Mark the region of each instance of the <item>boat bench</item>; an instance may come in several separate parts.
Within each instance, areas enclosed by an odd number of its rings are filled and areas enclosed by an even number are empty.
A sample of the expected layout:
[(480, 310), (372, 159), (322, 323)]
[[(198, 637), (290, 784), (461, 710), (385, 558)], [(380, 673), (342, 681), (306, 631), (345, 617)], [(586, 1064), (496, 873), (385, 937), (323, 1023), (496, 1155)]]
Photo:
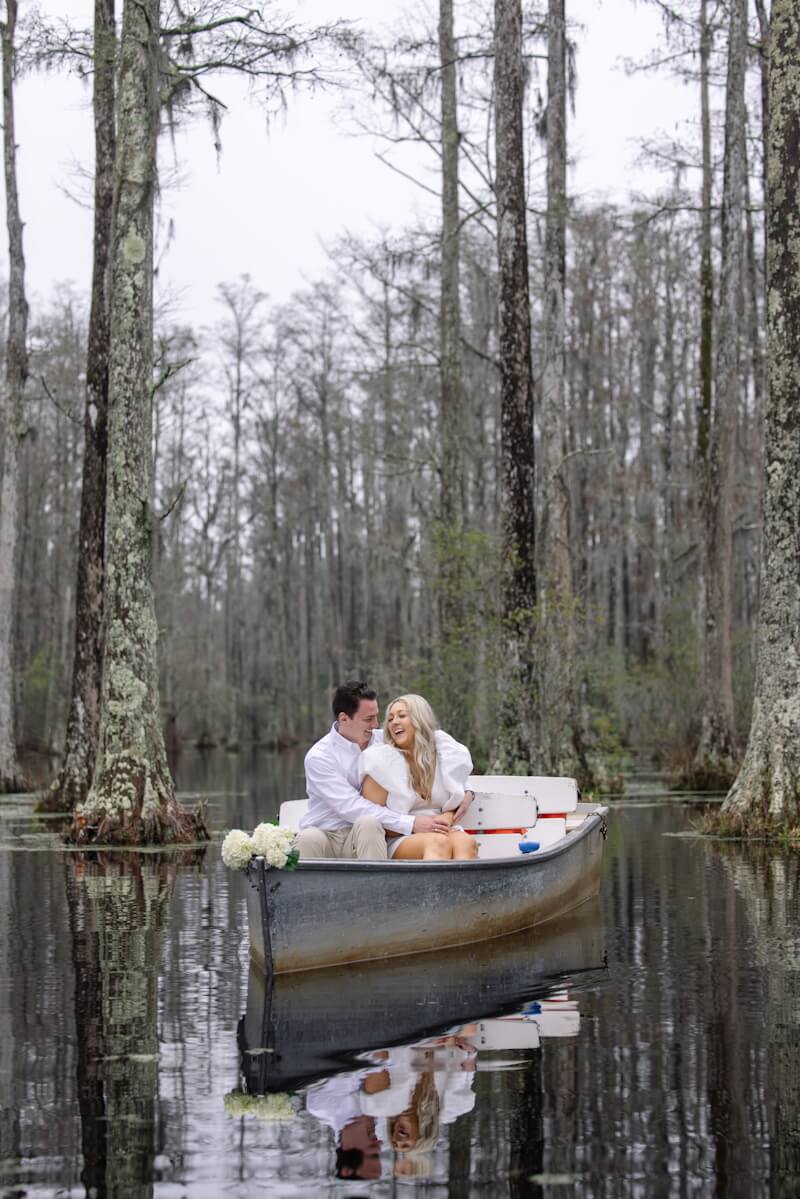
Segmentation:
[(549, 848), (565, 836), (569, 828), (568, 822), (572, 816), (574, 825), (578, 800), (578, 789), (575, 779), (541, 776), (473, 776), (467, 780), (466, 789), (474, 791), (475, 799), (461, 821), (464, 828), (476, 836), (478, 843), (478, 855), (481, 859), (514, 856), (521, 852), (520, 843), (538, 844), (537, 853)]
[[(529, 852), (540, 852), (551, 847), (585, 819), (584, 814), (577, 814), (578, 790), (574, 779), (531, 776), (471, 776), (465, 787), (475, 793), (475, 798), (460, 822), (463, 828), (474, 835), (478, 843), (478, 857), (482, 859), (515, 856), (521, 853), (520, 843), (536, 844), (539, 848)], [(296, 831), (309, 802), (305, 799), (283, 802), (280, 807), (279, 824)]]

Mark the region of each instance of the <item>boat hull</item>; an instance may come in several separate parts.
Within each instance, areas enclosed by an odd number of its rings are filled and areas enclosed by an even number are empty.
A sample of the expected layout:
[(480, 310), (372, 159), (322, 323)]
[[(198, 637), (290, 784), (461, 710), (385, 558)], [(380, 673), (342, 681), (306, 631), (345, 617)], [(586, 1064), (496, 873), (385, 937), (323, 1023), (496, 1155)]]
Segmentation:
[(299, 863), (293, 872), (269, 869), (262, 858), (254, 858), (249, 867), (247, 895), (251, 957), (264, 972), (279, 974), (412, 954), (488, 940), (541, 924), (580, 905), (598, 891), (607, 808), (586, 806), (587, 820), (551, 850), (510, 858), (452, 862), (377, 862), (342, 860), (310, 860)]
[(239, 1030), (242, 1069), (249, 1093), (291, 1089), (337, 1071), (356, 1066), (362, 1053), (428, 1037), (471, 1021), (518, 1011), (529, 999), (546, 997), (554, 988), (576, 990), (602, 976), (605, 969), (605, 939), (599, 902), (596, 897), (566, 916), (498, 940), (424, 954), (353, 964), (344, 967), (267, 977), (251, 962), (245, 1011)]

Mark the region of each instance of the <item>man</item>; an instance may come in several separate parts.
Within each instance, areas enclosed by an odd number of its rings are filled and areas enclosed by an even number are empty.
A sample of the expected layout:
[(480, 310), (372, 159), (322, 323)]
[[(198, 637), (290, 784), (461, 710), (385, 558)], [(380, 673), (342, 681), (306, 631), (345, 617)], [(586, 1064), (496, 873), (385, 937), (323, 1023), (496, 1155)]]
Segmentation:
[(375, 1132), (375, 1118), (362, 1112), (361, 1101), (362, 1086), (372, 1073), (373, 1067), (337, 1075), (309, 1088), (306, 1095), (306, 1109), (309, 1114), (332, 1129), (336, 1140), (336, 1178), (375, 1180), (381, 1177), (380, 1143)]
[(367, 801), (359, 792), (358, 759), (361, 751), (374, 742), (382, 740), (383, 734), (378, 728), (378, 706), (376, 693), (364, 681), (353, 681), (337, 686), (333, 699), (334, 723), (330, 731), (311, 748), (305, 758), (306, 782), (309, 808), (301, 820), (297, 843), (301, 858), (337, 857), (382, 860), (387, 858), (386, 831), (402, 834), (429, 832), (447, 833), (450, 827), (438, 816), (401, 814)]

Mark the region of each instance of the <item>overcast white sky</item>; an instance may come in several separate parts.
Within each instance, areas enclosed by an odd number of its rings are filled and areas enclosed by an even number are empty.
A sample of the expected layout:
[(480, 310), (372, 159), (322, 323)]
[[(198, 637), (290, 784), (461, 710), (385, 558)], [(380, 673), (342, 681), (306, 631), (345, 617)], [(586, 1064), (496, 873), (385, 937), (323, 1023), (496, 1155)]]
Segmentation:
[[(398, 232), (419, 213), (431, 213), (436, 200), (386, 168), (376, 157), (377, 144), (350, 132), (336, 96), (292, 99), (288, 113), (267, 128), (261, 111), (242, 93), (229, 92), (232, 107), (223, 124), (223, 153), (218, 160), (209, 131), (200, 123), (179, 135), (176, 148), (181, 183), (168, 188), (162, 200), (163, 216), (173, 222), (174, 234), (160, 261), (159, 282), (179, 299), (175, 316), (199, 324), (213, 319), (216, 284), (246, 272), (277, 301), (325, 271), (324, 243), (346, 230), (366, 233), (381, 226)], [(570, 153), (576, 160), (569, 183), (573, 194), (626, 198), (630, 186), (651, 182), (633, 173), (637, 138), (659, 129), (671, 133), (692, 114), (696, 103), (692, 90), (676, 82), (643, 75), (627, 78), (618, 64), (623, 56), (644, 54), (660, 39), (660, 20), (649, 5), (631, 0), (567, 0), (568, 15), (579, 24), (577, 113), (569, 128)], [(17, 96), (17, 138), (29, 290), (35, 308), (46, 301), (64, 281), (88, 290), (91, 244), (91, 212), (65, 196), (63, 188), (88, 194), (79, 172), (92, 170), (90, 90), (74, 78), (59, 75), (22, 81)], [(385, 23), (408, 7), (402, 0), (310, 0), (287, 0), (283, 9), (310, 23), (340, 17), (372, 25), (377, 6)], [(66, 0), (76, 18), (91, 23), (92, 0)], [(167, 146), (163, 158), (168, 166), (174, 158)], [(64, 0), (52, 0), (51, 9), (66, 7)]]

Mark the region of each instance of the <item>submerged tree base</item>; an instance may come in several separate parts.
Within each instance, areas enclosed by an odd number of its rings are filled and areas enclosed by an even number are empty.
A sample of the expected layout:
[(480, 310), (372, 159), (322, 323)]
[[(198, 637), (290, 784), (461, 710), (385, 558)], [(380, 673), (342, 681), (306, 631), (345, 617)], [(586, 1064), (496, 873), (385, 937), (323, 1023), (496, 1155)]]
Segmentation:
[(800, 847), (800, 823), (793, 824), (785, 820), (768, 815), (749, 814), (745, 816), (738, 812), (720, 808), (705, 813), (695, 826), (696, 830), (704, 835), (751, 840), (761, 840), (795, 848)]
[(131, 814), (115, 812), (107, 813), (103, 808), (90, 815), (77, 814), (64, 830), (64, 840), (77, 845), (118, 846), (136, 847), (202, 843), (210, 840), (206, 808), (202, 802), (192, 809), (186, 809), (174, 801), (167, 810), (158, 809), (146, 815), (139, 811)]
[(147, 762), (127, 755), (120, 755), (106, 760), (85, 802), (76, 809), (72, 822), (64, 830), (65, 841), (80, 845), (143, 846), (182, 844), (194, 844), (210, 840), (206, 808), (202, 802), (192, 809), (183, 808), (176, 800), (173, 785), (168, 770), (160, 771)]

